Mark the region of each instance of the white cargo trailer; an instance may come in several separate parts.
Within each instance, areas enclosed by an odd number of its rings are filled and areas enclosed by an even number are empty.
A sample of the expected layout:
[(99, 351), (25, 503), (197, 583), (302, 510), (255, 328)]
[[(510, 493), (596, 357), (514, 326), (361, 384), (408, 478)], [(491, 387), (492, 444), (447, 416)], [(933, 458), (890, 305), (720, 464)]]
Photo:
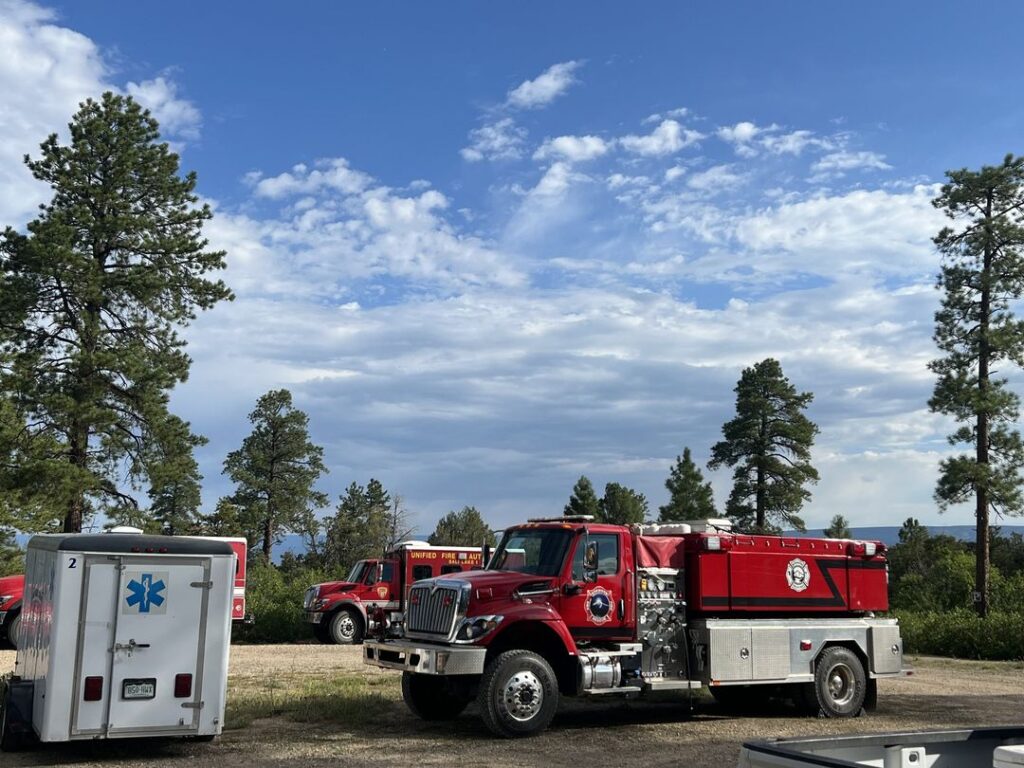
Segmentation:
[(152, 736), (214, 737), (222, 731), (230, 644), (230, 627), (236, 556), (228, 542), (196, 538), (111, 533), (33, 536), (27, 547), (23, 619), (14, 675), (5, 686), (0, 734), (0, 748), (15, 749), (37, 739), (43, 742)]

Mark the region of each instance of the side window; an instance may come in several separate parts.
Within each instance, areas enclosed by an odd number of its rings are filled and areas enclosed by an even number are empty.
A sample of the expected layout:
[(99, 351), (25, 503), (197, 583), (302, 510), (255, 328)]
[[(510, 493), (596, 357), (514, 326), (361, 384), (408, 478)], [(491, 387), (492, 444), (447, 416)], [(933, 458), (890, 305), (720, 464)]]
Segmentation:
[[(590, 542), (597, 543), (599, 559), (598, 566), (598, 576), (604, 576), (615, 575), (619, 569), (619, 536), (615, 534), (591, 534), (589, 538)], [(582, 581), (584, 577), (583, 561), (585, 553), (587, 537), (580, 537), (577, 541), (576, 548), (573, 559), (572, 572), (572, 578), (577, 581)]]
[(459, 572), (462, 570), (461, 565), (453, 564), (442, 565), (441, 572), (442, 575), (450, 573)]
[(413, 581), (431, 578), (433, 574), (432, 569), (430, 565), (415, 565), (412, 570), (412, 577)]
[(394, 573), (394, 568), (393, 563), (389, 562), (383, 563), (381, 582), (389, 582), (392, 580)]

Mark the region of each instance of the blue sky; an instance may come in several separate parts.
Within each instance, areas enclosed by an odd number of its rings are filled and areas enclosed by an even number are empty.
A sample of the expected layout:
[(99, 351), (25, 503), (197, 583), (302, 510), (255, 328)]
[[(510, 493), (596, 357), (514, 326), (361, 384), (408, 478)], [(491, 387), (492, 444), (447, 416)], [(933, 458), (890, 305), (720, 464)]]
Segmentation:
[[(474, 503), (496, 525), (560, 511), (577, 476), (632, 485), (646, 494), (654, 510), (665, 501), (664, 477), (685, 445), (703, 462), (733, 409), (732, 387), (744, 366), (774, 355), (797, 387), (816, 393), (810, 414), (822, 428), (814, 456), (822, 478), (804, 515), (813, 527), (841, 512), (858, 525), (897, 524), (911, 514), (928, 523), (969, 523), (967, 508), (939, 516), (930, 495), (950, 424), (926, 411), (937, 261), (929, 239), (944, 222), (929, 204), (947, 168), (994, 163), (1018, 146), (1024, 119), (1015, 31), (1024, 19), (1020, 5), (731, 3), (709, 8), (670, 3), (645, 4), (643, 13), (619, 4), (311, 3), (298, 5), (179, 3), (171, 10), (141, 3), (40, 5), (0, 0), (0, 86), (0, 221), (22, 227), (45, 194), (23, 169), (19, 158), (68, 121), (78, 101), (113, 87), (150, 106), (217, 213), (207, 232), (213, 244), (228, 250), (226, 278), (239, 298), (202, 316), (187, 332), (195, 367), (172, 403), (211, 442), (200, 451), (206, 507), (228, 490), (219, 465), (246, 433), (245, 415), (262, 392), (286, 385), (307, 412), (331, 470), (322, 487), (332, 493), (373, 476), (401, 495), (425, 535), (447, 510)], [(728, 495), (729, 473), (710, 474), (720, 506)]]

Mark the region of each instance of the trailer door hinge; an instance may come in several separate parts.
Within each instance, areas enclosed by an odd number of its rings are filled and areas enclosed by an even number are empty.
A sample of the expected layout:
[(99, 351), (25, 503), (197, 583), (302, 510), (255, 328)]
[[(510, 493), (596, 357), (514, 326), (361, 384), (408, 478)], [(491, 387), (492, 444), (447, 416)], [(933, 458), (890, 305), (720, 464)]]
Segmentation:
[(204, 706), (204, 702), (201, 701), (197, 703), (195, 702), (190, 702), (182, 703), (182, 708), (193, 709), (202, 709)]
[(213, 581), (198, 581), (194, 582), (191, 582), (190, 586), (196, 588), (207, 589), (211, 589), (213, 586)]

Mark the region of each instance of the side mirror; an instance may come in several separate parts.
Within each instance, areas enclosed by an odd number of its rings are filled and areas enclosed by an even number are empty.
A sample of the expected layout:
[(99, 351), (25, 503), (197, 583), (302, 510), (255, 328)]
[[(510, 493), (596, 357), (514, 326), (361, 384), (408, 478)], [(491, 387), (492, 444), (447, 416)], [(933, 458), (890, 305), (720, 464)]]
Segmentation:
[(589, 583), (597, 581), (598, 574), (599, 552), (598, 543), (591, 541), (586, 544), (583, 566), (584, 574), (584, 580)]

